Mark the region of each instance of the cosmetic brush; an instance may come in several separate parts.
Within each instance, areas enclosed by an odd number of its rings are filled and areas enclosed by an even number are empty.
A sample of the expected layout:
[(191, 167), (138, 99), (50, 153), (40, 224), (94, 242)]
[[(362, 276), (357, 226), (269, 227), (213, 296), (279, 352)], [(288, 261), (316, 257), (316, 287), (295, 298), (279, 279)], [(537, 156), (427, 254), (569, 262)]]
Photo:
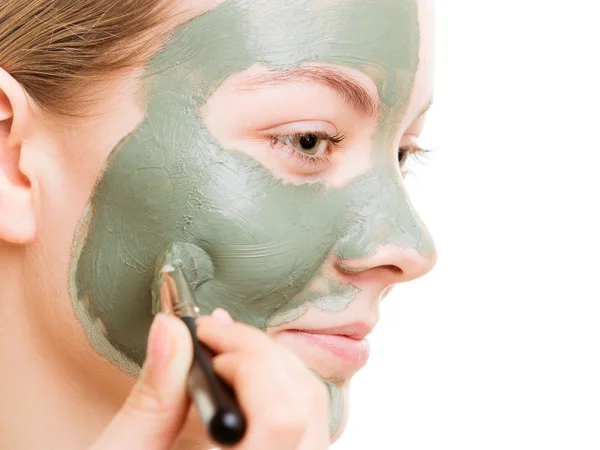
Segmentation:
[(180, 265), (167, 263), (160, 268), (158, 275), (160, 290), (160, 298), (161, 310), (169, 314), (173, 314), (181, 319), (189, 330), (193, 345), (193, 360), (188, 377), (187, 387), (189, 395), (196, 406), (209, 434), (216, 443), (228, 446), (234, 445), (241, 441), (246, 431), (246, 421), (232, 389), (213, 369), (212, 363), (215, 353), (198, 340), (196, 320), (201, 315), (198, 308), (195, 304), (192, 287)]

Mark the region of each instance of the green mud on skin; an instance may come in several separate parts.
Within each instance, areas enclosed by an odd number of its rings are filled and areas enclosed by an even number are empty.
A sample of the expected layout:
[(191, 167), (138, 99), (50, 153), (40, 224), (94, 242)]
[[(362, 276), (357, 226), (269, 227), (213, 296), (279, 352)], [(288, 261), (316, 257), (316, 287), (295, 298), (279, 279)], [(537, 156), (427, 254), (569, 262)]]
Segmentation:
[[(173, 242), (189, 243), (207, 253), (215, 269), (212, 277), (196, 287), (194, 295), (203, 314), (223, 306), (234, 318), (264, 330), (271, 319), (294, 320), (305, 311), (304, 302), (333, 312), (344, 308), (356, 296), (356, 287), (336, 285), (327, 302), (316, 299), (323, 292), (310, 293), (311, 282), (318, 286), (321, 268), (330, 255), (351, 259), (369, 257), (379, 245), (389, 244), (415, 249), (427, 256), (433, 253), (431, 239), (397, 180), (390, 153), (399, 120), (408, 104), (418, 64), (419, 36), (416, 0), (362, 0), (330, 1), (226, 0), (217, 7), (178, 28), (160, 52), (149, 62), (143, 88), (146, 96), (146, 118), (111, 152), (75, 236), (70, 281), (74, 308), (97, 352), (134, 375), (145, 358), (146, 340), (153, 317), (151, 285), (158, 256)], [(361, 70), (375, 81), (381, 101), (380, 122), (372, 140), (372, 170), (341, 187), (333, 187), (322, 181), (296, 185), (283, 182), (260, 163), (235, 148), (224, 148), (210, 133), (198, 113), (209, 97), (229, 77), (259, 63), (275, 71), (310, 63), (328, 63)], [(332, 431), (339, 425), (341, 405), (332, 406)]]
[(277, 311), (269, 317), (267, 325), (270, 327), (276, 327), (291, 322), (308, 311), (311, 306), (325, 311), (336, 312), (342, 312), (357, 296), (360, 291), (357, 287), (351, 284), (346, 284), (333, 279), (322, 267), (307, 287), (306, 287), (287, 304), (285, 308)]
[(161, 282), (162, 278), (161, 273), (164, 267), (169, 264), (175, 267), (180, 267), (193, 291), (204, 283), (214, 278), (214, 266), (208, 254), (200, 248), (192, 244), (176, 242), (178, 243), (172, 243), (158, 259), (156, 264), (154, 276), (151, 287), (152, 303), (152, 311), (154, 315), (158, 314), (162, 309), (161, 302)]

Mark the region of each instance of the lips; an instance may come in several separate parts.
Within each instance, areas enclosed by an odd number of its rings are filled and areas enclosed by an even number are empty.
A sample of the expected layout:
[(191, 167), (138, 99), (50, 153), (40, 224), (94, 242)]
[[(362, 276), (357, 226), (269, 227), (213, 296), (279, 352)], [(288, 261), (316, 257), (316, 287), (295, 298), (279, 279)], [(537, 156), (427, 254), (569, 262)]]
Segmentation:
[(286, 330), (289, 331), (295, 331), (308, 333), (322, 335), (334, 335), (341, 336), (360, 341), (365, 339), (372, 330), (372, 327), (365, 323), (357, 323), (353, 324), (335, 327), (314, 329), (308, 329)]
[(312, 350), (319, 352), (326, 353), (330, 356), (334, 356), (341, 364), (356, 369), (360, 369), (367, 363), (369, 356), (369, 344), (365, 337), (371, 332), (371, 327), (365, 324), (354, 324), (352, 325), (321, 329), (293, 329), (282, 331), (283, 334), (292, 339), (298, 344), (312, 347)]

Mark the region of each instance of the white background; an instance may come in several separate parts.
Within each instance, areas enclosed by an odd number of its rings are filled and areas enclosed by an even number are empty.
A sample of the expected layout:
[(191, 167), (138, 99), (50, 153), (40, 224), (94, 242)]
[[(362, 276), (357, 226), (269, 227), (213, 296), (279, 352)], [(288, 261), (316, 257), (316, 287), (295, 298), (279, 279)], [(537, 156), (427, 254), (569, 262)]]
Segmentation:
[(418, 164), (407, 183), (414, 202), (436, 239), (440, 261), (432, 273), (422, 279), (398, 287), (382, 305), (381, 323), (371, 340), (373, 349), (370, 363), (353, 381), (349, 427), (334, 450), (396, 449), (409, 450), (571, 449), (575, 450), (600, 449), (600, 201), (600, 4), (594, 0), (437, 0), (437, 82), (435, 101), (421, 145), (437, 148), (425, 164)]

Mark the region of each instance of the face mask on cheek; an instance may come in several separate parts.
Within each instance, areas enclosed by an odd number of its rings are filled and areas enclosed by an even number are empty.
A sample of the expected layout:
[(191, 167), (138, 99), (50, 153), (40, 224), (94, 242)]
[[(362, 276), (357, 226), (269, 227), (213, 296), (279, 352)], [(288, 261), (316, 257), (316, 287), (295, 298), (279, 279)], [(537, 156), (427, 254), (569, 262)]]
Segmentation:
[[(306, 289), (332, 253), (348, 258), (368, 257), (378, 245), (390, 243), (417, 248), (422, 230), (391, 171), (380, 165), (338, 189), (321, 182), (294, 185), (283, 182), (258, 162), (236, 149), (225, 149), (212, 137), (198, 113), (216, 87), (230, 76), (260, 62), (275, 70), (311, 62), (346, 65), (372, 74), (380, 91), (383, 123), (391, 123), (407, 105), (418, 62), (418, 26), (415, 2), (402, 2), (354, 0), (316, 10), (312, 2), (238, 1), (230, 0), (181, 27), (149, 65), (145, 83), (148, 105), (144, 121), (114, 150), (106, 164), (75, 237), (71, 281), (74, 308), (96, 350), (128, 372), (136, 374), (145, 357), (146, 340), (153, 317), (150, 289), (158, 257), (173, 242), (191, 243), (207, 252), (214, 266), (214, 277), (195, 289), (196, 302), (203, 314), (223, 306), (235, 318), (264, 330), (270, 321), (291, 321), (303, 314), (311, 305), (334, 311), (344, 309), (357, 295), (356, 287), (331, 283), (329, 293)], [(383, 148), (389, 140), (391, 129), (381, 126), (373, 140)], [(334, 409), (339, 409), (341, 393), (329, 383)], [(382, 36), (399, 43), (399, 48), (382, 48)], [(340, 411), (332, 414), (332, 429), (339, 420)], [(389, 73), (381, 73), (381, 67), (388, 67)]]

